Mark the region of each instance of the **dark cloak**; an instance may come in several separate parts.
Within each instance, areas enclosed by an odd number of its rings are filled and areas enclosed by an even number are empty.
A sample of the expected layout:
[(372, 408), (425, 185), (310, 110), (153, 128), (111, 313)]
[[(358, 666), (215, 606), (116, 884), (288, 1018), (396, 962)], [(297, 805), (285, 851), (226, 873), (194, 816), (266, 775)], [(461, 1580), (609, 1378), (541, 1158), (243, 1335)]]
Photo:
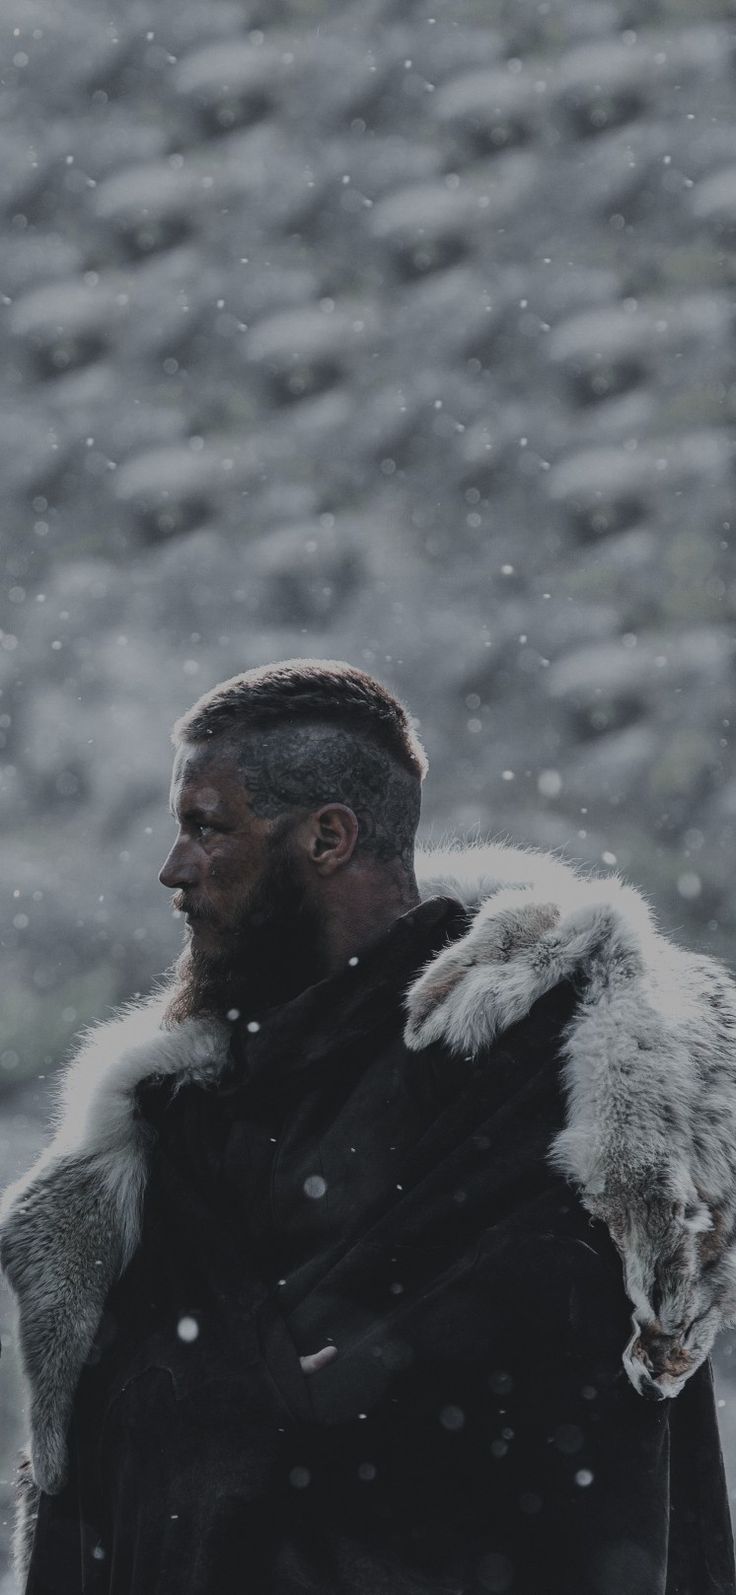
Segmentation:
[[(233, 1035), (230, 1065), (216, 1086), (149, 1082), (138, 1091), (138, 1109), (157, 1137), (137, 1253), (112, 1291), (74, 1402), (70, 1479), (59, 1495), (41, 1497), (26, 1595), (489, 1595), (736, 1595), (732, 1542), (710, 1370), (705, 1364), (675, 1400), (648, 1403), (632, 1389), (620, 1363), (631, 1314), (613, 1242), (545, 1159), (551, 1138), (564, 1122), (559, 1046), (578, 996), (563, 980), (484, 1053), (463, 1063), (439, 1045), (411, 1054), (402, 1040), (406, 983), (435, 951), (467, 928), (459, 903), (435, 898), (403, 918), (362, 960)], [(333, 1340), (335, 1361), (306, 1377), (298, 1359)]]

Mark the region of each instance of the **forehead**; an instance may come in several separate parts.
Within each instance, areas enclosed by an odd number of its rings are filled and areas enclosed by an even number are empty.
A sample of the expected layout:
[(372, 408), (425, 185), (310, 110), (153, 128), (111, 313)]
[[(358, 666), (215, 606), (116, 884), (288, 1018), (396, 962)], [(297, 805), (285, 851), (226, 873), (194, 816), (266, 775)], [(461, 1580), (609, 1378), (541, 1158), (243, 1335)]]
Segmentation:
[(170, 794), (171, 808), (181, 813), (191, 808), (213, 814), (224, 809), (246, 809), (248, 805), (246, 789), (234, 758), (221, 750), (215, 751), (206, 746), (184, 744), (177, 749), (173, 767)]

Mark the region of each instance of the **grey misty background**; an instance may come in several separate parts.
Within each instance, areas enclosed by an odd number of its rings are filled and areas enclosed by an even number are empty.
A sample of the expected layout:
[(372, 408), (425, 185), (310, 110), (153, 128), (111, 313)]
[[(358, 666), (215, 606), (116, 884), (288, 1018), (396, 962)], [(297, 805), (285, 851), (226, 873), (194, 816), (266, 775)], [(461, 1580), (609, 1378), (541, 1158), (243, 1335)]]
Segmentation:
[[(3, 23), (0, 140), (0, 446), (3, 504), (0, 640), (5, 988), (0, 1019), (0, 1136), (4, 1179), (26, 1166), (41, 1140), (55, 1070), (82, 1026), (154, 981), (181, 939), (155, 875), (170, 841), (168, 725), (205, 687), (245, 666), (296, 654), (345, 657), (374, 671), (408, 698), (430, 752), (424, 834), (458, 829), (549, 846), (602, 869), (614, 864), (648, 891), (666, 928), (736, 964), (736, 908), (730, 875), (736, 825), (736, 772), (731, 752), (736, 586), (732, 540), (736, 134), (734, 5), (721, 0), (381, 0), (132, 0), (10, 0)], [(0, 1406), (4, 1518), (22, 1424), (13, 1331), (5, 1311)], [(736, 1392), (727, 1340), (718, 1354), (724, 1440), (736, 1481)]]

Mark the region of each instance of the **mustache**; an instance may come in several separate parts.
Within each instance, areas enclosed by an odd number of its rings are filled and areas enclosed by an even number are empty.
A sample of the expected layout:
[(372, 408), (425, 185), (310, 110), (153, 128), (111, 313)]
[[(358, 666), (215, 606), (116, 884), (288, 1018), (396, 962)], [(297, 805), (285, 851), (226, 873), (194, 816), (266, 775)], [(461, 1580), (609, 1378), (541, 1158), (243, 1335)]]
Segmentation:
[(172, 900), (172, 910), (186, 915), (192, 919), (196, 919), (212, 921), (216, 917), (208, 907), (204, 905), (198, 906), (181, 892), (176, 894)]

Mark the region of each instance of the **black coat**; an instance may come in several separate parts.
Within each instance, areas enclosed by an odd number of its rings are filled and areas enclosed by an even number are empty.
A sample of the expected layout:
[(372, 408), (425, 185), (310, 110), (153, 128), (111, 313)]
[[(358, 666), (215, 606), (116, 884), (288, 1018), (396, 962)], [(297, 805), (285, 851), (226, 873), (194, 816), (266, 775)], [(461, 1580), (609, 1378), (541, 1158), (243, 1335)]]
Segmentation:
[[(558, 1056), (561, 1032), (577, 998), (562, 982), (478, 1060), (466, 1064), (437, 1047), (415, 1055), (403, 1046), (401, 996), (413, 971), (467, 923), (459, 903), (435, 898), (402, 919), (364, 959), (263, 1018), (259, 1032), (235, 1036), (230, 1070), (217, 1087), (149, 1085), (139, 1093), (140, 1109), (158, 1137), (139, 1250), (112, 1293), (74, 1404), (71, 1479), (59, 1496), (42, 1496), (26, 1595), (547, 1595), (736, 1595), (736, 1577), (710, 1370), (703, 1366), (676, 1400), (650, 1404), (634, 1392), (620, 1364), (630, 1318), (617, 1255), (604, 1228), (592, 1222), (544, 1155), (563, 1118)], [(303, 1374), (299, 1358), (333, 1340), (339, 1355), (316, 1374)]]

